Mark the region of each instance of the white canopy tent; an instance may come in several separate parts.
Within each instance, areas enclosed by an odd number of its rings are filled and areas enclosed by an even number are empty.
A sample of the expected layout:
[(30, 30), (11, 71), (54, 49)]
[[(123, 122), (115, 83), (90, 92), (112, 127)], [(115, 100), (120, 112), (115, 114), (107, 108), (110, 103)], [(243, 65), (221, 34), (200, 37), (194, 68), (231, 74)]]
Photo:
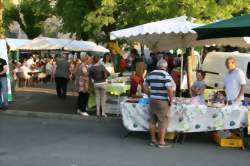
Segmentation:
[(69, 45), (64, 46), (64, 50), (73, 51), (89, 51), (104, 52), (109, 52), (109, 50), (102, 46), (98, 45), (96, 45), (96, 43), (89, 41), (81, 41), (73, 40), (73, 41), (68, 44)]
[(176, 48), (184, 48), (196, 46), (209, 45), (217, 44), (222, 45), (228, 45), (242, 47), (250, 47), (250, 38), (226, 38), (218, 39), (200, 40), (198, 41), (196, 40), (197, 36), (196, 32), (192, 29), (201, 26), (201, 24), (195, 24), (191, 22), (187, 21), (187, 16), (182, 16), (178, 17), (150, 23), (145, 24), (129, 28), (111, 32), (110, 37), (111, 40), (121, 39), (125, 39), (129, 41), (139, 42), (144, 44), (148, 47), (155, 52), (160, 51), (164, 51)]
[[(164, 51), (177, 48), (185, 48), (197, 46), (210, 45), (216, 44), (223, 45), (227, 45), (243, 47), (250, 47), (250, 38), (226, 38), (218, 39), (200, 40), (198, 41), (196, 40), (197, 36), (196, 32), (193, 29), (202, 25), (200, 24), (195, 24), (191, 22), (187, 21), (187, 16), (182, 16), (178, 17), (150, 23), (145, 24), (129, 28), (111, 32), (110, 35), (110, 39), (113, 40), (119, 39), (123, 39), (134, 42), (139, 42), (146, 45), (152, 52)], [(181, 80), (182, 78), (182, 69), (181, 71)], [(183, 64), (182, 67), (183, 69)]]
[(9, 50), (12, 51), (14, 51), (18, 49), (18, 48), (31, 42), (31, 40), (27, 39), (19, 39), (9, 38), (4, 39), (6, 40), (8, 47), (9, 45)]
[(201, 25), (197, 24), (196, 24), (189, 22), (185, 16), (181, 16), (181, 17), (174, 18), (145, 24), (121, 30), (111, 32), (110, 37), (111, 40), (122, 39), (126, 39), (130, 41), (133, 41), (143, 43), (153, 51), (162, 51), (171, 49), (176, 48), (183, 48), (187, 46), (190, 40), (194, 40), (196, 37), (196, 32), (192, 30), (192, 29)]
[(69, 39), (60, 39), (44, 37), (40, 37), (33, 39), (31, 42), (18, 48), (20, 50), (58, 50), (77, 51), (88, 51), (105, 52), (109, 52), (109, 50), (102, 46), (97, 45), (96, 43), (89, 41), (80, 41)]
[(61, 49), (72, 41), (73, 40), (65, 39), (59, 39), (43, 37), (40, 37), (33, 39), (31, 42), (18, 48), (20, 50), (59, 50)]
[[(212, 45), (217, 44), (215, 45), (220, 45), (224, 46), (229, 45), (235, 47), (239, 47), (250, 48), (250, 37), (234, 37), (230, 38), (218, 38), (202, 40), (198, 40), (190, 41), (189, 45), (188, 45), (189, 47), (193, 46), (197, 46)], [(196, 35), (197, 37), (197, 34)]]

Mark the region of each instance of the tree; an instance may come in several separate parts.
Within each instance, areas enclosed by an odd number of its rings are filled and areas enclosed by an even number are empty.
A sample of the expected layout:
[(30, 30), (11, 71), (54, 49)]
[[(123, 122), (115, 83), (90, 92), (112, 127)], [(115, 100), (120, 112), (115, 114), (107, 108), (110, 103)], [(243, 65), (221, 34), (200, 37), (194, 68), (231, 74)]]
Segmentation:
[(32, 39), (40, 35), (42, 31), (43, 27), (43, 22), (49, 17), (50, 17), (52, 11), (49, 0), (22, 0), (20, 4), (16, 6), (12, 4), (5, 8), (3, 15), (5, 28), (7, 29), (12, 21), (17, 21), (19, 24), (22, 30), (27, 34), (28, 38)]
[(89, 1), (85, 0), (81, 1), (75, 0), (58, 0), (56, 5), (57, 15), (63, 20), (63, 31), (66, 32), (76, 33), (80, 38), (84, 39), (93, 38), (97, 40), (103, 40), (107, 41), (109, 38), (109, 33), (114, 30), (133, 26), (149, 22), (185, 15), (190, 18), (195, 18), (197, 22), (205, 23), (246, 13), (250, 11), (250, 0), (198, 0), (137, 0), (91, 0)]
[(58, 17), (62, 19), (62, 32), (67, 33), (67, 32), (71, 32), (72, 34), (76, 34), (76, 36), (82, 39), (88, 39), (88, 36), (89, 38), (88, 32), (82, 30), (84, 29), (83, 24), (82, 25), (85, 16), (88, 15), (91, 11), (95, 11), (99, 6), (100, 2), (100, 0), (80, 0), (82, 1), (76, 0), (66, 0), (68, 1), (62, 0), (57, 0), (55, 8), (56, 13)]
[(4, 37), (3, 36), (4, 31), (3, 24), (3, 17), (2, 17), (4, 5), (3, 0), (0, 0), (0, 38)]

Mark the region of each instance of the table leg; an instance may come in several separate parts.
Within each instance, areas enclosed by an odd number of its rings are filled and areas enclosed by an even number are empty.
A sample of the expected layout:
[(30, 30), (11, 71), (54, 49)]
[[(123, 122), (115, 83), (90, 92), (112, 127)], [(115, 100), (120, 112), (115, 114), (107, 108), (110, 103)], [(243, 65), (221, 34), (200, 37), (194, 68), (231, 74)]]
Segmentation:
[(184, 133), (182, 133), (182, 138), (180, 144), (183, 144), (185, 140), (187, 135)]
[(128, 131), (124, 136), (124, 138), (126, 138), (133, 133), (131, 132), (133, 131)]
[[(118, 102), (117, 107), (118, 105), (118, 111), (120, 108), (120, 95), (118, 95)], [(117, 116), (118, 118), (119, 114), (117, 111)]]
[(175, 143), (180, 142), (178, 143), (183, 144), (186, 138), (186, 134), (182, 132), (179, 133), (178, 132), (175, 140)]

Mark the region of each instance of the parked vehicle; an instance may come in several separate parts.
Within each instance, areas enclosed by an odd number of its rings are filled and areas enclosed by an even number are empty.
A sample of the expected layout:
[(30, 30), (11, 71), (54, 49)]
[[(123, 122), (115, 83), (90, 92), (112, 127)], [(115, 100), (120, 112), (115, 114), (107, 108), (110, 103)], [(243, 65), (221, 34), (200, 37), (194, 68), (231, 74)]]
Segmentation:
[(234, 57), (237, 61), (237, 67), (241, 69), (245, 74), (246, 76), (246, 80), (247, 84), (245, 94), (246, 96), (250, 95), (250, 54), (233, 52), (212, 52), (208, 53), (202, 64), (202, 70), (206, 72), (206, 76), (204, 81), (205, 81), (208, 87), (217, 88), (223, 88), (224, 86), (224, 79), (225, 75), (228, 71), (225, 65), (225, 62), (227, 58), (231, 56)]

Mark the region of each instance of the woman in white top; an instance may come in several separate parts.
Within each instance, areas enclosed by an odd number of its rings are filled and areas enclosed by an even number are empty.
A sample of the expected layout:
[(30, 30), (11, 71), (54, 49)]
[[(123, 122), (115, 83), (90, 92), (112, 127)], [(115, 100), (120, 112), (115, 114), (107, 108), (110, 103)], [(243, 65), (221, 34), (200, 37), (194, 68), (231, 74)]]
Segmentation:
[(46, 80), (45, 78), (46, 81), (44, 82), (50, 82), (51, 80), (53, 69), (53, 59), (49, 59), (49, 60), (46, 65), (45, 67), (46, 73)]
[(105, 53), (103, 57), (103, 64), (106, 69), (111, 75), (115, 75), (114, 67), (112, 63), (111, 62), (111, 57), (109, 53)]

